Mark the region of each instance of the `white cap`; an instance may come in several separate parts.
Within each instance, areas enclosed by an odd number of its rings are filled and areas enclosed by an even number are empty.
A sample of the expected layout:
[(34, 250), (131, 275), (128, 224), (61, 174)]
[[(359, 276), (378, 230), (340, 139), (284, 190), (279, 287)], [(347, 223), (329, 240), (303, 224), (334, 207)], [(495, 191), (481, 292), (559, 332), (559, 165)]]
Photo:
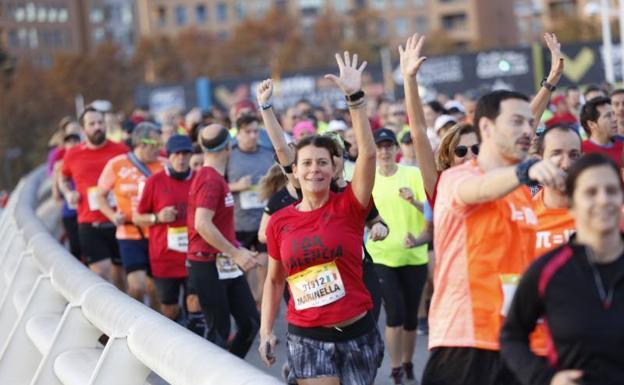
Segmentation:
[(328, 131), (346, 131), (348, 128), (347, 124), (344, 121), (340, 120), (331, 120), (328, 124)]
[(437, 118), (436, 119), (434, 125), (434, 130), (436, 133), (444, 126), (450, 122), (454, 124), (458, 123), (457, 122), (455, 118), (453, 116), (449, 115), (442, 115)]
[(92, 107), (100, 111), (105, 112), (110, 112), (112, 109), (112, 104), (110, 101), (106, 100), (95, 100), (89, 105)]
[(448, 110), (455, 108), (459, 110), (460, 112), (465, 113), (465, 109), (463, 105), (459, 102), (455, 100), (451, 100), (447, 102), (446, 102), (444, 106), (445, 109)]

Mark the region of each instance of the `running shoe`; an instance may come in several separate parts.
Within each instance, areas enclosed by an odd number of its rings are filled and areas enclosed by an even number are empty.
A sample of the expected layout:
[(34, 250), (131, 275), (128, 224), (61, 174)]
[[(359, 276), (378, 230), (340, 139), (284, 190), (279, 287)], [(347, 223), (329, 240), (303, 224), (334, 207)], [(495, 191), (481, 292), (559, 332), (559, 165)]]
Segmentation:
[(411, 385), (417, 384), (415, 378), (414, 373), (414, 369), (413, 365), (410, 361), (409, 363), (403, 363), (403, 370), (405, 374), (405, 379), (406, 384)]
[(394, 385), (404, 385), (403, 378), (404, 373), (402, 367), (397, 367), (399, 368), (393, 368), (391, 374), (390, 378), (391, 377)]

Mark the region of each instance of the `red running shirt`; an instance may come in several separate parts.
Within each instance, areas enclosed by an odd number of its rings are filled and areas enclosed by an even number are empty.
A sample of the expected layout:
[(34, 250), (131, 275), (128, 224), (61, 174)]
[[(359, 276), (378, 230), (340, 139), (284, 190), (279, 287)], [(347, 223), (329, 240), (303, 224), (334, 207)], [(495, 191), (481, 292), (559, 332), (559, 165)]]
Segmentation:
[(186, 253), (169, 249), (168, 232), (172, 229), (186, 229), (187, 212), (189, 192), (194, 175), (192, 172), (186, 180), (179, 180), (169, 177), (166, 169), (153, 175), (147, 179), (137, 209), (138, 214), (158, 213), (165, 207), (174, 206), (177, 211), (176, 221), (165, 224), (159, 223), (149, 227), (149, 253), (151, 270), (154, 276), (160, 278), (182, 278), (188, 275), (185, 267)]
[(77, 209), (79, 223), (109, 222), (108, 218), (103, 215), (99, 210), (90, 210), (88, 200), (88, 191), (96, 186), (101, 173), (108, 161), (118, 155), (127, 153), (129, 150), (127, 146), (109, 141), (106, 141), (102, 147), (95, 149), (88, 148), (86, 144), (80, 144), (73, 147), (66, 152), (64, 157), (61, 171), (63, 176), (74, 181), (76, 189), (80, 196)]
[(195, 229), (195, 216), (197, 208), (205, 208), (214, 212), (212, 222), (226, 239), (234, 245), (238, 245), (235, 234), (234, 219), (234, 199), (229, 189), (227, 182), (224, 177), (211, 167), (202, 167), (197, 173), (191, 185), (189, 194), (187, 220), (187, 225), (189, 233), (189, 248), (188, 259), (195, 261), (206, 261), (206, 257), (198, 256), (197, 253), (220, 253), (221, 251), (207, 243)]
[(585, 140), (582, 144), (582, 151), (584, 154), (595, 153), (600, 153), (612, 159), (621, 169), (623, 166), (623, 160), (624, 142), (617, 140), (613, 141), (611, 146), (605, 146), (599, 145), (595, 143), (590, 140)]
[(282, 263), (286, 276), (291, 276), (313, 266), (324, 264), (335, 260), (341, 278), (344, 285), (345, 296), (335, 301), (322, 306), (300, 310), (296, 310), (292, 294), (289, 301), (286, 318), (289, 323), (302, 327), (317, 327), (339, 323), (352, 318), (372, 308), (372, 301), (370, 295), (363, 282), (362, 259), (363, 255), (362, 242), (365, 219), (372, 204), (372, 198), (368, 207), (363, 207), (356, 198), (350, 183), (343, 193), (330, 193), (329, 201), (322, 207), (308, 212), (300, 212), (292, 205), (284, 208), (272, 215), (267, 226), (267, 245), (269, 255)]

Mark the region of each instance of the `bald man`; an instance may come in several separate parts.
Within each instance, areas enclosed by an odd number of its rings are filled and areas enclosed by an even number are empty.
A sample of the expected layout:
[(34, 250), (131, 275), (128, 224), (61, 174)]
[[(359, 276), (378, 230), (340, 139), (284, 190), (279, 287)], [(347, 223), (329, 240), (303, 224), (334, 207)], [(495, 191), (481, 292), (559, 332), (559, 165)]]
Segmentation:
[(202, 310), (206, 319), (208, 340), (225, 348), (230, 334), (230, 314), (234, 317), (237, 324), (237, 334), (229, 346), (229, 352), (243, 359), (251, 347), (259, 327), (259, 316), (251, 290), (242, 272), (256, 267), (255, 253), (239, 246), (236, 240), (234, 222), (234, 200), (224, 176), (231, 149), (231, 139), (227, 128), (217, 124), (212, 124), (201, 129), (198, 136), (199, 143), (204, 153), (204, 165), (198, 172), (190, 188), (187, 221), (189, 236), (188, 272), (190, 285), (196, 290)]

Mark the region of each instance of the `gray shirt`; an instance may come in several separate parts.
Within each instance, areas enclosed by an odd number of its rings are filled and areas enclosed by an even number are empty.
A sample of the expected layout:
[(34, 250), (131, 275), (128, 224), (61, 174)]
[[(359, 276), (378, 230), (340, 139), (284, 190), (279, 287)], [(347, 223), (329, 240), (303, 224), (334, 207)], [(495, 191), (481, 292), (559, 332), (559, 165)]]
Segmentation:
[(258, 231), (261, 218), (265, 202), (259, 202), (257, 198), (257, 187), (260, 180), (274, 163), (273, 152), (265, 147), (258, 146), (255, 152), (243, 152), (238, 147), (234, 147), (231, 153), (227, 168), (227, 174), (228, 182), (232, 183), (247, 175), (251, 175), (251, 188), (245, 191), (235, 192), (233, 194), (235, 202), (235, 231), (256, 232)]

